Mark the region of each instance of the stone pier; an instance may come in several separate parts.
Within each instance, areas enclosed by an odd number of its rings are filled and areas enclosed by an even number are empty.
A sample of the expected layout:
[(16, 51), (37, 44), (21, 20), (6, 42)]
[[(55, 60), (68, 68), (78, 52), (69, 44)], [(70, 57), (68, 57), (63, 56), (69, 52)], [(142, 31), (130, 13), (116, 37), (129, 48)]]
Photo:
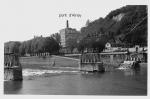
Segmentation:
[(21, 65), (19, 61), (19, 56), (15, 54), (11, 53), (5, 53), (4, 56), (4, 80), (23, 80), (22, 73), (22, 69)]
[(104, 71), (103, 64), (100, 60), (100, 57), (98, 53), (85, 53), (86, 54), (82, 54), (80, 57), (79, 68), (79, 70), (84, 71), (89, 71), (93, 72), (96, 71), (100, 72)]

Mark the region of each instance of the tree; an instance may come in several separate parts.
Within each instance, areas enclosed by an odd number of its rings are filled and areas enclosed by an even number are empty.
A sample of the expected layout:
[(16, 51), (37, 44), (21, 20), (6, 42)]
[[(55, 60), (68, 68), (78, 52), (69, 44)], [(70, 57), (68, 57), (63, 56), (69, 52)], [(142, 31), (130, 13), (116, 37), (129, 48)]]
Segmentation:
[(46, 37), (45, 40), (45, 51), (51, 53), (58, 53), (60, 48), (59, 44), (58, 43), (54, 38), (50, 37)]
[(7, 53), (19, 53), (19, 46), (22, 44), (20, 42), (16, 41), (9, 41), (11, 42), (6, 42), (4, 45), (4, 52)]
[(103, 50), (105, 47), (106, 41), (105, 37), (101, 38), (95, 37), (92, 37), (88, 38), (84, 38), (79, 42), (78, 46), (78, 50), (83, 53), (85, 49), (92, 49), (93, 51), (94, 52), (98, 52), (99, 54), (102, 50), (103, 52)]
[(51, 34), (53, 35), (49, 36), (56, 40), (57, 43), (60, 44), (60, 34), (58, 33), (54, 33), (56, 34)]
[(77, 48), (77, 38), (70, 38), (66, 41), (68, 41), (68, 46), (66, 46), (70, 49), (71, 53), (73, 52), (74, 48)]
[(25, 51), (26, 47), (25, 42), (22, 42), (19, 48), (19, 54), (22, 56), (24, 56), (26, 52)]
[(83, 53), (87, 45), (87, 41), (86, 43), (85, 38), (83, 38), (83, 40), (82, 38), (78, 44), (77, 43), (77, 48), (79, 52)]

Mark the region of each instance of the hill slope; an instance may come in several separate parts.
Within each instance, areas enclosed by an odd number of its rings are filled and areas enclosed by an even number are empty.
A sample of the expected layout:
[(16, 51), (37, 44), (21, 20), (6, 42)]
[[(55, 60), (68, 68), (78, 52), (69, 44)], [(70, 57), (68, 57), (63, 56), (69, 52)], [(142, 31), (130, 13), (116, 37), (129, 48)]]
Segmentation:
[(81, 30), (82, 36), (86, 37), (87, 35), (91, 35), (96, 33), (96, 34), (100, 35), (104, 35), (107, 39), (105, 39), (109, 42), (118, 43), (131, 44), (135, 45), (136, 44), (142, 44), (146, 45), (147, 43), (147, 7), (146, 5), (128, 5), (126, 6), (112, 11), (104, 18), (100, 18), (94, 21), (89, 23), (86, 27), (82, 27)]

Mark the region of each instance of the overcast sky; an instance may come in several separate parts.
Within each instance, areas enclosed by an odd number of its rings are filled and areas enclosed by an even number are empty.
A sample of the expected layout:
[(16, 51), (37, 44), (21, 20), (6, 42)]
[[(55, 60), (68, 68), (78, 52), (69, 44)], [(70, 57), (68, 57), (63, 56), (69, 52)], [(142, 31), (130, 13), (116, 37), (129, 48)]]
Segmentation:
[[(22, 41), (31, 39), (34, 35), (38, 36), (42, 35), (44, 36), (48, 36), (53, 33), (59, 32), (60, 29), (65, 28), (66, 20), (67, 18), (69, 21), (70, 27), (75, 28), (79, 31), (81, 27), (85, 26), (85, 24), (87, 20), (88, 19), (92, 21), (101, 17), (105, 17), (111, 10), (113, 10), (117, 9), (126, 5), (143, 4), (147, 4), (147, 0), (3, 0), (0, 4), (0, 33), (4, 36), (1, 36), (1, 40), (5, 42), (6, 41)], [(59, 17), (59, 14), (81, 14), (81, 17)]]

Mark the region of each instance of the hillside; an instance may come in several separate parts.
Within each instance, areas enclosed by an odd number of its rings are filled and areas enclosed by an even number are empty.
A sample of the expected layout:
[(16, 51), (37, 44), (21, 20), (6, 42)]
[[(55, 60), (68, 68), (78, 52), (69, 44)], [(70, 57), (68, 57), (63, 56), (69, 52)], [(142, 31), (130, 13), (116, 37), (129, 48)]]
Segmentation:
[(104, 18), (100, 18), (92, 22), (88, 22), (90, 23), (85, 27), (82, 27), (81, 30), (82, 36), (86, 37), (89, 35), (98, 34), (100, 38), (101, 37), (104, 36), (108, 39), (105, 40), (108, 42), (116, 43), (133, 44), (131, 45), (139, 44), (146, 45), (147, 43), (147, 7), (146, 5), (128, 5), (126, 6), (112, 11)]

